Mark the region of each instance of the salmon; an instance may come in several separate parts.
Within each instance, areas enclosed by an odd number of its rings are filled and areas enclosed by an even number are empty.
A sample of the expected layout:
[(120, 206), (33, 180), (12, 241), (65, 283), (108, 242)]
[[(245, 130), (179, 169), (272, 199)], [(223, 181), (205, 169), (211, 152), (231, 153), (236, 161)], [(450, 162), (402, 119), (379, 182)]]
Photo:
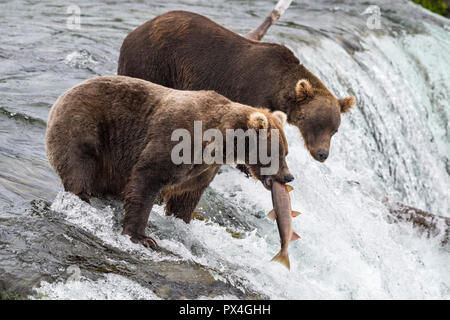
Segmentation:
[(301, 213), (292, 210), (289, 192), (293, 188), (291, 187), (280, 183), (274, 180), (271, 187), (272, 201), (274, 209), (268, 214), (269, 218), (276, 220), (281, 242), (281, 249), (272, 260), (279, 262), (290, 269), (290, 263), (288, 251), (289, 242), (296, 240), (300, 237), (292, 230), (292, 216), (296, 216)]

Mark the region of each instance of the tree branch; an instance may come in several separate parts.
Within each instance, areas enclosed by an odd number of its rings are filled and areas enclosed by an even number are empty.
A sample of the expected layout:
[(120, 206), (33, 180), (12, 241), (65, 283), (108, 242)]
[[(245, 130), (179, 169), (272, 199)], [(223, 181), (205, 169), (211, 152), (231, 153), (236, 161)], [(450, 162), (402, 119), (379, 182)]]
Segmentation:
[(292, 0), (279, 0), (275, 7), (271, 12), (260, 25), (245, 36), (246, 38), (257, 41), (261, 40), (266, 33), (270, 26), (276, 23), (276, 22), (291, 4)]

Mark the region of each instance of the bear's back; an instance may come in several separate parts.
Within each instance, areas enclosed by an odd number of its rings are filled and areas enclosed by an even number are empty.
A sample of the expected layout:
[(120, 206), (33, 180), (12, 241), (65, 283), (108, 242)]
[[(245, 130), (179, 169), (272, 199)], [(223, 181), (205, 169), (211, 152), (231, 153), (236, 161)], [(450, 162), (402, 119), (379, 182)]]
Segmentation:
[(161, 15), (145, 23), (130, 33), (125, 39), (122, 45), (119, 60), (118, 74), (147, 80), (167, 87), (184, 90), (213, 90), (234, 101), (255, 106), (271, 107), (270, 100), (274, 99), (273, 92), (277, 92), (279, 85), (274, 82), (284, 77), (285, 73), (299, 66), (299, 61), (289, 49), (282, 45), (255, 41), (246, 38), (228, 29), (201, 15), (184, 11), (172, 11)]
[(85, 116), (90, 118), (99, 120), (103, 118), (108, 114), (114, 115), (120, 115), (120, 113), (134, 113), (139, 112), (143, 114), (152, 110), (145, 110), (152, 104), (146, 103), (152, 101), (156, 102), (167, 93), (164, 87), (143, 80), (120, 76), (102, 76), (87, 80), (73, 87), (60, 96), (51, 109), (49, 116), (48, 124), (52, 124), (55, 120), (65, 116), (71, 117), (78, 116)]

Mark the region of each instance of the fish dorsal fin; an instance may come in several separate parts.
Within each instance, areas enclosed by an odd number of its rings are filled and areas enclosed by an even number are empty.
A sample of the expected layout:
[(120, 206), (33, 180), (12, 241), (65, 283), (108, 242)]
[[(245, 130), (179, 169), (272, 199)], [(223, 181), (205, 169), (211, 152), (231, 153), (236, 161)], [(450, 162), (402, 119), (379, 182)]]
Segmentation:
[(291, 216), (295, 218), (296, 217), (301, 214), (301, 212), (295, 211), (292, 210), (291, 212)]
[(290, 241), (294, 241), (299, 239), (300, 237), (297, 233), (293, 232), (292, 233), (290, 240)]
[(268, 218), (272, 220), (275, 220), (276, 219), (276, 215), (274, 210), (272, 209), (267, 215)]

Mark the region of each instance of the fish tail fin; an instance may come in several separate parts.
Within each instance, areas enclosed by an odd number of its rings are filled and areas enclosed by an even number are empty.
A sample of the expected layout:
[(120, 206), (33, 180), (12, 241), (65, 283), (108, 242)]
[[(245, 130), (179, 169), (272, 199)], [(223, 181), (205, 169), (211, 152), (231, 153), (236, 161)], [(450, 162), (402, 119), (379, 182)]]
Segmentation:
[(285, 266), (289, 271), (290, 269), (290, 262), (289, 257), (287, 253), (283, 253), (283, 251), (281, 250), (277, 253), (278, 254), (274, 256), (271, 261), (275, 261), (280, 263)]

